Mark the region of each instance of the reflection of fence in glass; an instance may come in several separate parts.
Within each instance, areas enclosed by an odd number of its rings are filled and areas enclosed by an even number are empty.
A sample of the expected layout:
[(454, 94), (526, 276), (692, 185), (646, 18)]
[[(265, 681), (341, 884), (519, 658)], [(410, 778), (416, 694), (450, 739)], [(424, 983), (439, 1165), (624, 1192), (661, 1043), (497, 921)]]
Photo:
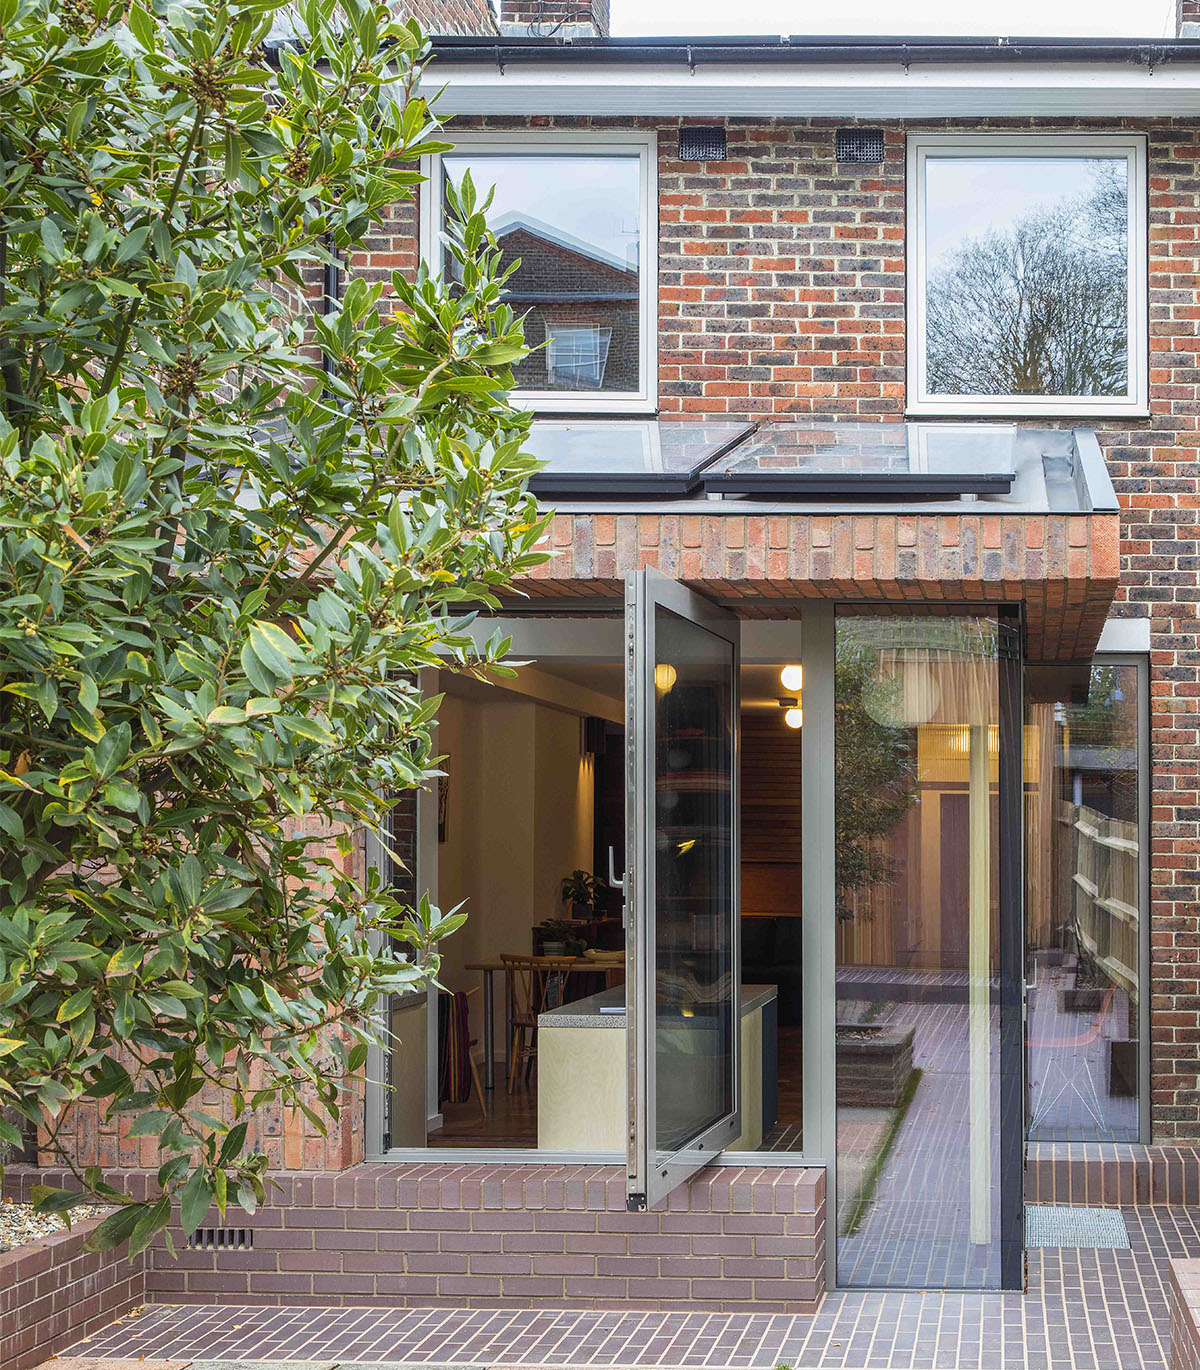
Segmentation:
[(1137, 823), (1108, 817), (1088, 806), (1066, 803), (1061, 820), (1074, 831), (1074, 844), (1072, 917), (1080, 958), (1091, 959), (1100, 975), (1126, 990), (1135, 1005), (1138, 995), (1139, 853)]

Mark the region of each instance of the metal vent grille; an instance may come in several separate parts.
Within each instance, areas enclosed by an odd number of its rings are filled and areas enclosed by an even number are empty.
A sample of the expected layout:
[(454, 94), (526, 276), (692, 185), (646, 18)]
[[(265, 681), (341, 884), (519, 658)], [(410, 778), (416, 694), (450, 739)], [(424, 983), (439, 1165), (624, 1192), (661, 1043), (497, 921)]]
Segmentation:
[(1123, 1214), (1118, 1209), (1045, 1205), (1030, 1205), (1025, 1208), (1025, 1244), (1028, 1249), (1041, 1248), (1130, 1248), (1130, 1242)]
[(680, 129), (678, 154), (679, 160), (698, 161), (722, 161), (726, 159), (727, 152), (726, 131), (723, 126), (685, 126)]
[(253, 1230), (248, 1228), (218, 1227), (202, 1227), (195, 1230), (187, 1239), (188, 1249), (211, 1250), (247, 1250), (253, 1248)]
[(883, 131), (879, 129), (853, 128), (843, 128), (836, 131), (836, 160), (840, 163), (878, 163), (883, 161), (885, 152)]

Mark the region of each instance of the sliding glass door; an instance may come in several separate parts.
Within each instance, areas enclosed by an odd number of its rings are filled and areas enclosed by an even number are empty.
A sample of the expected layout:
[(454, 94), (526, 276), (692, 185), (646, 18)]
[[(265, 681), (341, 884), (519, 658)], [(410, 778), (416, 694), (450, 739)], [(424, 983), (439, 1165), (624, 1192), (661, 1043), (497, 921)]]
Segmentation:
[(737, 620), (676, 582), (648, 571), (632, 575), (627, 584), (627, 902), (630, 954), (628, 960), (628, 1201), (631, 1208), (655, 1207), (676, 1186), (714, 1158), (740, 1135), (738, 764), (739, 657)]

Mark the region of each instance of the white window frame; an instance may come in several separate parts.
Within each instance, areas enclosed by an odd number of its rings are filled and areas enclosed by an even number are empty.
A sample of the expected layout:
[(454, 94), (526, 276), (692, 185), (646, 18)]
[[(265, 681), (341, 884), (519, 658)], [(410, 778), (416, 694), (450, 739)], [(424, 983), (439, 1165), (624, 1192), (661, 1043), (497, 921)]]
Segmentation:
[[(513, 390), (512, 403), (539, 413), (655, 413), (657, 405), (658, 259), (657, 136), (653, 132), (613, 130), (594, 135), (574, 131), (540, 130), (507, 131), (501, 135), (453, 130), (454, 154), (567, 155), (627, 154), (634, 148), (639, 156), (639, 385), (637, 391), (555, 391)], [(442, 260), (438, 245), (441, 237), (444, 178), (442, 156), (423, 156), (420, 167), (428, 182), (422, 187), (420, 218), (420, 250), (431, 271), (440, 273)]]
[[(997, 416), (1124, 416), (1148, 414), (1149, 345), (1147, 303), (1148, 256), (1146, 142), (1144, 135), (1098, 134), (1069, 135), (1029, 133), (999, 134), (909, 134), (907, 150), (907, 413), (912, 415)], [(1128, 220), (1129, 394), (1120, 396), (1041, 396), (929, 395), (926, 384), (926, 168), (929, 158), (949, 153), (961, 157), (1105, 157), (1126, 159), (1129, 171)]]

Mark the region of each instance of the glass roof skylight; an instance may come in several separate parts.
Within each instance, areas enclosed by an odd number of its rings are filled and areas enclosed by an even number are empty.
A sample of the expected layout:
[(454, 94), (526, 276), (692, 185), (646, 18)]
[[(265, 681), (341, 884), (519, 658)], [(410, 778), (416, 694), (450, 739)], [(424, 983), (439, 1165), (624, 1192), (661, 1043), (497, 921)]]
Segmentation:
[(770, 496), (805, 495), (889, 495), (894, 494), (951, 495), (1008, 491), (1014, 478), (1014, 429), (1008, 425), (830, 422), (807, 420), (769, 423), (724, 456), (710, 463), (701, 475), (704, 490)]
[(791, 420), (762, 423), (725, 421), (582, 419), (535, 421), (526, 447), (548, 465), (529, 482), (532, 492), (543, 499), (670, 496), (681, 497), (723, 494), (801, 500), (817, 497), (955, 497), (966, 494), (1008, 492), (1015, 477), (1014, 444), (1017, 430), (1010, 425)]
[(530, 491), (542, 498), (617, 495), (642, 496), (662, 495), (685, 496), (698, 491), (701, 470), (754, 431), (754, 424), (744, 422), (708, 422), (665, 420), (616, 420), (540, 421), (534, 423), (525, 448), (548, 465), (530, 480)]

